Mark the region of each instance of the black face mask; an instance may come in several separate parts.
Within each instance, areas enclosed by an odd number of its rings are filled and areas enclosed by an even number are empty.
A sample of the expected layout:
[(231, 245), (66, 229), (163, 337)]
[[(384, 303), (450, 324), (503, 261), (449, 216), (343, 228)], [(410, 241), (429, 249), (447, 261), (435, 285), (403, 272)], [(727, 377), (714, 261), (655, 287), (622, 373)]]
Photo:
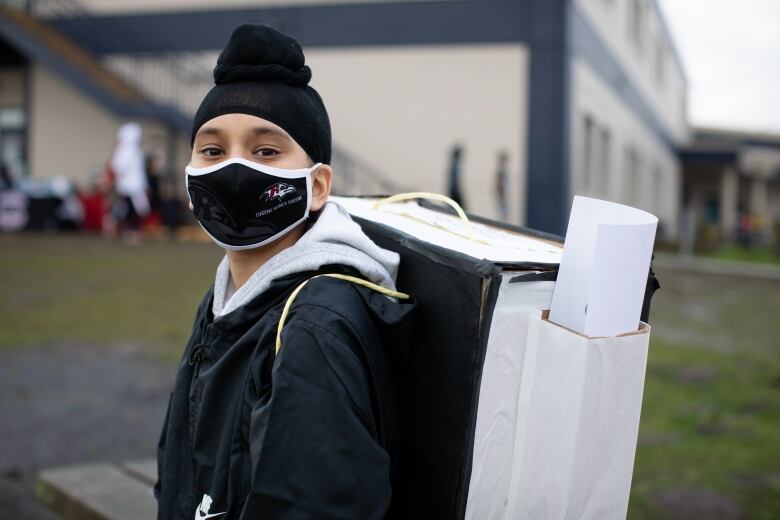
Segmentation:
[(186, 186), (195, 217), (210, 237), (221, 247), (234, 250), (256, 248), (272, 242), (288, 233), (308, 217), (311, 201), (311, 174), (321, 163), (309, 168), (292, 170), (276, 168), (239, 158), (233, 158), (206, 168), (186, 167)]

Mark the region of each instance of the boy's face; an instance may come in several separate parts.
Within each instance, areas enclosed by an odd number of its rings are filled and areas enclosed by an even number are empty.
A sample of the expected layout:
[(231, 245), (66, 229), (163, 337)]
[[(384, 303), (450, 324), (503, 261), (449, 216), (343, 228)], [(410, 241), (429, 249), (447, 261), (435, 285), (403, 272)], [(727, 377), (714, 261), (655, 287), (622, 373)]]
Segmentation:
[[(196, 134), (191, 154), (190, 165), (196, 168), (207, 167), (229, 159), (240, 158), (279, 168), (290, 169), (300, 169), (312, 166), (313, 162), (301, 146), (283, 129), (270, 121), (252, 115), (235, 113), (223, 115), (213, 118), (202, 125)], [(332, 172), (330, 166), (322, 165), (312, 173), (312, 211), (317, 211), (324, 205), (330, 192)]]
[(197, 168), (207, 167), (231, 158), (241, 158), (279, 168), (296, 169), (308, 167), (313, 164), (305, 151), (287, 132), (277, 125), (259, 117), (245, 114), (225, 114), (212, 119), (203, 124), (196, 134), (191, 154), (190, 165)]

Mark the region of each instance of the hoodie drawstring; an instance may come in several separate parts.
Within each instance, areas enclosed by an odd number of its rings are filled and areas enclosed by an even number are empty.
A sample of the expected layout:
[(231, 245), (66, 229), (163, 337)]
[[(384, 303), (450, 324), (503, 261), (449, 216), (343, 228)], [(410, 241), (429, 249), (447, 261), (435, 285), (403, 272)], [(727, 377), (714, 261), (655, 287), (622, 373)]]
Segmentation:
[(381, 294), (403, 300), (410, 298), (408, 294), (392, 290), (373, 283), (361, 278), (335, 273), (329, 273), (315, 276), (304, 281), (296, 287), (296, 288), (290, 295), (283, 309), (277, 329), (275, 352), (277, 355), (282, 346), (281, 337), (281, 333), (285, 322), (293, 302), (302, 288), (312, 279), (324, 276), (348, 281), (371, 289)]

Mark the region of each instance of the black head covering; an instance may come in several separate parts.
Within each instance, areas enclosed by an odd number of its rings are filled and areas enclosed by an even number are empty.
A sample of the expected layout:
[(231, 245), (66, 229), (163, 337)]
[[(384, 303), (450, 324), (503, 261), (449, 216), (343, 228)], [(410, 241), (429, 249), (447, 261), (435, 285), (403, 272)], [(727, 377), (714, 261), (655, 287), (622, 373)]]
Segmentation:
[(329, 119), (321, 97), (308, 83), (311, 78), (311, 69), (306, 65), (302, 48), (296, 40), (270, 27), (259, 24), (243, 24), (235, 29), (225, 47), (220, 54), (214, 72), (215, 85), (205, 97), (194, 116), (191, 139), (191, 146), (199, 128), (207, 121), (224, 114), (241, 113), (260, 117), (279, 125), (304, 149), (313, 161), (328, 164), (331, 158), (331, 133)]

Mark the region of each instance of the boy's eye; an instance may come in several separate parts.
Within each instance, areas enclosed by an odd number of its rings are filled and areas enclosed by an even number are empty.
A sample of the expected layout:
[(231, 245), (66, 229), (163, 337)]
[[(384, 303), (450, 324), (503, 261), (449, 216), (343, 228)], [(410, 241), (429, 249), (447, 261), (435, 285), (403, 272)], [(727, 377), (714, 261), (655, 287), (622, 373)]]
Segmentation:
[(263, 157), (271, 157), (276, 155), (280, 152), (272, 148), (259, 148), (255, 153), (260, 156)]
[(220, 155), (222, 151), (218, 148), (213, 147), (209, 147), (202, 150), (201, 149), (201, 153), (208, 157), (216, 157)]

